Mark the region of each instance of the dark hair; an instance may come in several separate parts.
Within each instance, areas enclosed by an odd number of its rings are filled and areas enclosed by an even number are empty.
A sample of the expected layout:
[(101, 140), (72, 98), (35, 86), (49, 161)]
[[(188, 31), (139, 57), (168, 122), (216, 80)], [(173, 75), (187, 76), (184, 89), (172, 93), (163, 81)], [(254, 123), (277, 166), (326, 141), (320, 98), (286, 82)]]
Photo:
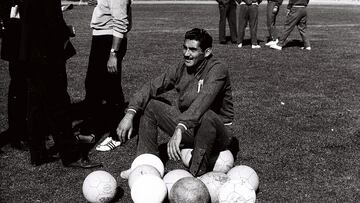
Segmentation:
[(191, 40), (195, 40), (200, 42), (200, 48), (204, 51), (208, 48), (212, 47), (212, 42), (213, 40), (209, 33), (206, 30), (198, 28), (193, 28), (185, 33), (185, 40), (187, 39)]

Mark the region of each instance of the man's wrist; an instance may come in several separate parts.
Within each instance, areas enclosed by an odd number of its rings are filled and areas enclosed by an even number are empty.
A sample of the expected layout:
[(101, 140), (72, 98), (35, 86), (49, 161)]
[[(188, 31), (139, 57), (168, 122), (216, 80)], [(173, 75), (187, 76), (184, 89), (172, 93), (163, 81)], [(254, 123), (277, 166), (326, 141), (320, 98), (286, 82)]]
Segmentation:
[(177, 129), (181, 130), (182, 133), (186, 131), (187, 129), (187, 128), (184, 124), (180, 123), (176, 126), (176, 130)]

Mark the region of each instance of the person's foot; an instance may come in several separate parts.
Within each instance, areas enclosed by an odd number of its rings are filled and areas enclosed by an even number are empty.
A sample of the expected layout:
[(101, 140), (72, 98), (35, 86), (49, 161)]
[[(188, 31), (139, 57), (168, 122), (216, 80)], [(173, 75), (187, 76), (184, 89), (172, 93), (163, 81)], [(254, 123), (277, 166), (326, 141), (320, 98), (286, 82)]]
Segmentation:
[(262, 48), (260, 47), (262, 46), (258, 45), (254, 44), (256, 45), (252, 45), (252, 49), (257, 49)]
[(271, 45), (270, 48), (278, 50), (282, 50), (282, 47), (276, 44), (275, 45)]
[(240, 48), (242, 47), (242, 43), (239, 43), (237, 47)]
[(6, 130), (0, 133), (0, 147), (4, 146), (8, 144), (10, 140), (11, 134), (9, 129)]
[(77, 134), (76, 136), (75, 134), (76, 140), (77, 138), (78, 143), (85, 144), (90, 144), (95, 143), (95, 135), (93, 134), (89, 134), (85, 135), (81, 134)]
[(120, 177), (124, 179), (128, 179), (130, 175), (130, 173), (133, 171), (130, 169), (123, 171), (120, 173)]
[(54, 162), (60, 159), (58, 158), (60, 157), (50, 156), (42, 156), (44, 157), (36, 158), (32, 158), (31, 161), (31, 165), (35, 166), (39, 166), (43, 164)]
[(301, 47), (302, 50), (306, 50), (310, 51), (311, 49), (311, 47)]
[(29, 147), (27, 143), (28, 142), (22, 141), (15, 141), (17, 142), (13, 142), (11, 143), (11, 147), (13, 147), (15, 149), (23, 151), (29, 151)]
[(265, 46), (277, 45), (276, 44), (278, 43), (278, 39), (272, 41), (270, 41), (265, 44)]
[(87, 158), (84, 158), (80, 159), (76, 161), (65, 165), (65, 167), (77, 168), (86, 169), (94, 168), (99, 167), (103, 167), (102, 163), (93, 162), (89, 159)]
[(110, 151), (121, 145), (121, 141), (114, 140), (113, 138), (109, 136), (110, 137), (108, 137), (101, 142), (96, 148), (97, 151)]
[(220, 41), (220, 44), (224, 44), (223, 45), (228, 43), (225, 41)]

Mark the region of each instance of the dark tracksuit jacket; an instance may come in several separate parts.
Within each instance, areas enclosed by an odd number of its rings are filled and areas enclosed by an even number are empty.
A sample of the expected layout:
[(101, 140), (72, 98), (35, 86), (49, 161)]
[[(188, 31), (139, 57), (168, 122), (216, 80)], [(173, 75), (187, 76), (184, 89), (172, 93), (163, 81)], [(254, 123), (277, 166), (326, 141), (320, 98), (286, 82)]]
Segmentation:
[(134, 95), (129, 104), (129, 109), (133, 109), (137, 111), (143, 111), (150, 99), (155, 98), (163, 93), (167, 92), (174, 89), (178, 94), (177, 105), (178, 103), (178, 108), (182, 113), (179, 118), (179, 122), (186, 126), (186, 128), (192, 128), (198, 125), (202, 116), (209, 108), (220, 116), (224, 124), (231, 123), (234, 117), (234, 113), (232, 97), (232, 93), (229, 75), (227, 67), (219, 61), (211, 57), (203, 61), (203, 63), (194, 71), (188, 69), (182, 61), (177, 67), (171, 67), (158, 77), (149, 82), (138, 92)]

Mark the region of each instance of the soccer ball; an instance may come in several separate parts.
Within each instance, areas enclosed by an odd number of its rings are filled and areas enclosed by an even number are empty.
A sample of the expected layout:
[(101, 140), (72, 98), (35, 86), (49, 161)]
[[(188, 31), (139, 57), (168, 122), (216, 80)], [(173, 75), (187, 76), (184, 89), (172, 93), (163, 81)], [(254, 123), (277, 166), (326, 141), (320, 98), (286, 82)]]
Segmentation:
[(231, 179), (225, 173), (219, 172), (208, 172), (198, 178), (206, 185), (206, 186), (210, 194), (211, 200), (212, 203), (217, 203), (218, 201), (218, 195), (220, 187), (228, 181)]
[(173, 186), (170, 192), (169, 198), (170, 202), (171, 203), (206, 203), (210, 202), (210, 195), (204, 183), (198, 179), (194, 177), (184, 177), (177, 181)]
[(191, 153), (193, 149), (189, 148), (185, 148), (181, 150), (181, 159), (185, 167), (189, 167), (191, 158), (192, 158), (192, 154)]
[(134, 202), (135, 203), (162, 203), (166, 197), (167, 195), (167, 190), (166, 186), (164, 182), (160, 177), (152, 175), (147, 174), (139, 177), (133, 184), (131, 190), (131, 197)]
[(221, 203), (254, 203), (256, 200), (256, 196), (255, 192), (252, 187), (248, 182), (241, 180), (230, 180), (220, 187), (218, 197), (218, 202)]
[(116, 192), (117, 184), (117, 183), (114, 177), (109, 173), (105, 171), (98, 170), (91, 173), (86, 177), (83, 183), (82, 188), (83, 194), (87, 201), (91, 202), (92, 203), (106, 203), (111, 201), (114, 197)]
[(164, 175), (164, 177), (163, 179), (166, 185), (168, 192), (169, 195), (171, 190), (171, 189), (173, 185), (174, 184), (180, 179), (186, 177), (193, 177), (192, 174), (185, 170), (181, 169), (177, 169), (173, 170)]
[(216, 161), (214, 166), (213, 171), (217, 172), (221, 172), (226, 173), (233, 167), (234, 162), (234, 158), (230, 150), (226, 150), (221, 152), (220, 153), (217, 160)]
[[(233, 167), (234, 162), (234, 158), (230, 150), (221, 151), (216, 161), (214, 166), (213, 171), (226, 173), (227, 172)], [(191, 158), (192, 158), (192, 154), (191, 153), (193, 149), (187, 148), (181, 150), (181, 158), (184, 165), (184, 166), (189, 167)]]
[(248, 166), (244, 165), (238, 165), (229, 170), (227, 174), (232, 180), (236, 180), (238, 179), (247, 181), (253, 188), (255, 192), (258, 188), (259, 184), (259, 178), (255, 170)]
[(128, 183), (128, 184), (131, 190), (133, 183), (138, 180), (142, 175), (147, 175), (145, 174), (151, 175), (158, 176), (156, 177), (161, 177), (160, 172), (154, 167), (150, 165), (144, 164), (146, 165), (141, 165), (137, 167), (133, 170), (132, 171), (129, 176)]
[(159, 172), (162, 178), (164, 175), (164, 165), (160, 158), (155, 155), (146, 153), (147, 154), (142, 154), (135, 158), (131, 165), (131, 170), (133, 170), (137, 167), (141, 165), (147, 164), (152, 166), (156, 168)]

